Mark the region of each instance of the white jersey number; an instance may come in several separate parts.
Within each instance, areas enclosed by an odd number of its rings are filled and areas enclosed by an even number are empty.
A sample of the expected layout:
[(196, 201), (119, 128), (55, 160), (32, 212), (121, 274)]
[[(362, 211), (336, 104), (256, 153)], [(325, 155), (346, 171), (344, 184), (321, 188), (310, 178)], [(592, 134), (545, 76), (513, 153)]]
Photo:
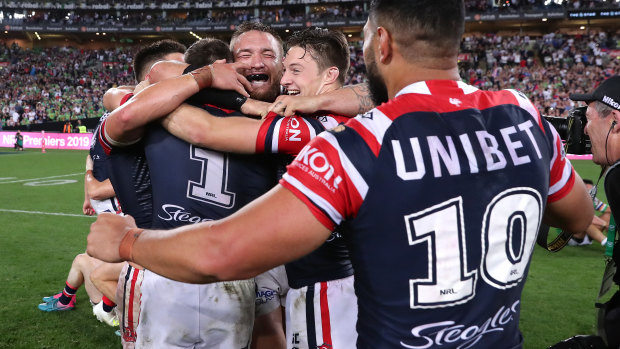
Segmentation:
[(200, 182), (188, 181), (187, 195), (189, 198), (225, 208), (230, 208), (234, 206), (235, 194), (227, 190), (228, 170), (228, 155), (213, 151), (190, 146), (190, 159), (200, 161), (202, 165)]
[[(463, 217), (462, 197), (458, 197), (404, 217), (410, 245), (425, 244), (427, 248), (428, 260), (428, 278), (410, 279), (410, 308), (430, 308), (450, 306), (463, 303), (474, 297), (478, 273), (477, 269), (469, 269), (467, 265), (467, 249), (464, 219), (476, 219), (471, 217)], [(542, 213), (542, 201), (539, 193), (529, 188), (516, 188), (500, 193), (487, 205), (482, 223), (481, 242), (482, 246), (481, 275), (485, 282), (496, 288), (505, 289), (517, 285), (523, 278), (534, 247)], [(478, 235), (471, 234), (469, 238)]]

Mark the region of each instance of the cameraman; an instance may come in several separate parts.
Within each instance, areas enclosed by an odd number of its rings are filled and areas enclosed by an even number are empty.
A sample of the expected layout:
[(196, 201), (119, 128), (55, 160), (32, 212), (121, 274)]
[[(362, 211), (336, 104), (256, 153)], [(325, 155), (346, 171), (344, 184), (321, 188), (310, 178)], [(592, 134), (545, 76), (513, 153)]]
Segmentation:
[[(607, 169), (604, 184), (605, 192), (615, 221), (620, 223), (620, 123), (620, 76), (615, 76), (603, 81), (591, 94), (570, 94), (570, 100), (587, 102), (586, 118), (587, 122), (584, 131), (590, 138), (593, 161)], [(620, 334), (617, 330), (620, 319), (616, 310), (620, 310), (620, 292), (616, 292), (610, 301), (604, 305), (603, 316), (599, 315), (599, 329), (604, 329), (602, 335), (606, 338), (609, 348), (620, 348)], [(620, 247), (612, 240), (613, 246), (613, 260), (616, 266), (620, 265)], [(613, 276), (613, 281), (616, 285), (620, 285), (620, 273), (616, 271)], [(591, 193), (595, 195), (595, 190)]]
[(604, 81), (591, 94), (571, 94), (570, 98), (575, 101), (585, 101), (588, 105), (586, 112), (587, 123), (585, 127), (584, 132), (590, 137), (591, 143), (592, 158), (593, 162), (605, 167), (611, 166), (607, 172), (605, 183), (605, 190), (612, 212), (616, 214), (620, 212), (620, 171), (616, 171), (620, 158), (620, 76), (614, 76)]

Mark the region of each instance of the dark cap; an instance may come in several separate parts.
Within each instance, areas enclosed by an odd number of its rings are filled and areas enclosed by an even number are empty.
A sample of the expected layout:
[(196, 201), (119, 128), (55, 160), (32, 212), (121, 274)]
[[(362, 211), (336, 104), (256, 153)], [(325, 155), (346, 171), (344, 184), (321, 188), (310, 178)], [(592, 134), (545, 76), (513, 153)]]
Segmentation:
[(620, 110), (620, 76), (615, 76), (603, 81), (591, 94), (569, 94), (569, 99), (576, 101), (583, 101), (587, 103), (598, 101), (603, 103), (616, 110)]

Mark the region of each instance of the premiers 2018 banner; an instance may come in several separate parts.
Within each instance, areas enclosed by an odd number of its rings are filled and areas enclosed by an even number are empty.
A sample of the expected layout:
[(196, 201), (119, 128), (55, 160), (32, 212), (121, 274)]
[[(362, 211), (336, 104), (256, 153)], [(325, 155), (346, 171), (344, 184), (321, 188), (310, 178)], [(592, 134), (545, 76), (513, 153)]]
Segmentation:
[[(45, 149), (70, 149), (85, 150), (90, 148), (90, 142), (92, 137), (92, 133), (54, 133), (32, 132), (21, 132), (23, 139), (23, 148), (42, 148), (43, 140), (45, 143)], [(16, 132), (12, 131), (0, 132), (0, 147), (8, 147), (13, 148), (15, 143), (15, 136)]]

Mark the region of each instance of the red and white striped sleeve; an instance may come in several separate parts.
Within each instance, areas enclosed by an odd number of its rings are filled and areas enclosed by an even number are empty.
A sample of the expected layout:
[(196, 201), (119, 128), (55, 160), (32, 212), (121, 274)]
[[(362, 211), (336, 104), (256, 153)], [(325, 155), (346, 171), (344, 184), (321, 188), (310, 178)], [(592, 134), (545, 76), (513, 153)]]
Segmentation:
[[(548, 197), (548, 202), (554, 202), (564, 197), (570, 192), (573, 187), (575, 178), (575, 172), (570, 162), (566, 157), (564, 150), (563, 143), (555, 128), (549, 125), (548, 129), (552, 132), (546, 136), (551, 140), (552, 147), (551, 152), (553, 155), (550, 162), (550, 179)], [(545, 133), (543, 122), (548, 123), (540, 115), (538, 111), (528, 98), (524, 95), (514, 90), (509, 90), (516, 98), (520, 107), (529, 112)]]
[(570, 162), (566, 156), (561, 138), (554, 127), (550, 127), (553, 138), (554, 136), (553, 151), (553, 156), (550, 163), (550, 180), (548, 198), (548, 202), (554, 202), (566, 196), (570, 192), (573, 187), (575, 178), (575, 171)]
[(315, 216), (325, 227), (332, 230), (344, 220), (355, 216), (368, 190), (368, 185), (340, 147), (337, 139), (332, 133), (324, 132), (304, 147), (295, 160), (287, 168), (287, 172), (280, 182), (283, 186), (290, 190), (307, 205)]

